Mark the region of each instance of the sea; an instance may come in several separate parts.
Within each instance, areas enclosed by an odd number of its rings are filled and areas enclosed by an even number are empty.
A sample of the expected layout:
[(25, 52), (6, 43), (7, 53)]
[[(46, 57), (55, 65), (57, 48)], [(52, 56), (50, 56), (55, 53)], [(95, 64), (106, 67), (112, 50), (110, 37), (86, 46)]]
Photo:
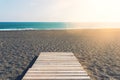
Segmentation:
[(79, 23), (65, 22), (0, 22), (0, 31), (5, 31), (20, 30), (59, 30), (74, 29), (92, 29), (107, 28), (119, 28), (120, 30), (120, 23), (90, 23), (92, 22), (88, 23), (89, 22), (85, 23), (87, 22), (83, 23)]
[(60, 22), (0, 22), (0, 31), (7, 31), (11, 30), (9, 31), (14, 30), (59, 30), (66, 29), (70, 29), (70, 23)]

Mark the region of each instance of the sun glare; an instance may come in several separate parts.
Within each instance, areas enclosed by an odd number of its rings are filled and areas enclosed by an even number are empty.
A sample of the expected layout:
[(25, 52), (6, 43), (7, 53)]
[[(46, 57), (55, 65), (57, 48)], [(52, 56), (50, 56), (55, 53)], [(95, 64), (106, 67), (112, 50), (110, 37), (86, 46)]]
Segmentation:
[(67, 18), (71, 19), (71, 21), (78, 22), (85, 22), (83, 21), (88, 22), (120, 22), (120, 14), (119, 16), (120, 12), (120, 4), (119, 6), (120, 1), (118, 0), (74, 0), (76, 1), (72, 1), (72, 5), (70, 2), (71, 5), (68, 6), (67, 11), (65, 8), (63, 11), (64, 14), (64, 11)]

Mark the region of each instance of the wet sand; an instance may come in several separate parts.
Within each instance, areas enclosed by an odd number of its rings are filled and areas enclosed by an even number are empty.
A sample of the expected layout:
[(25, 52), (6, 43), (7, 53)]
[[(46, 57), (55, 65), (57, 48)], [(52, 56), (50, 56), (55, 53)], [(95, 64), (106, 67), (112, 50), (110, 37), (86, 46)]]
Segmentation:
[(0, 31), (0, 80), (13, 80), (15, 79), (23, 73), (26, 69), (35, 56), (38, 56), (40, 52), (73, 52), (75, 55), (79, 60), (82, 65), (88, 73), (91, 76), (92, 80), (120, 80), (120, 29), (96, 29), (98, 30), (93, 29), (87, 30), (88, 29), (82, 30), (83, 29), (79, 30), (61, 30), (37, 31)]

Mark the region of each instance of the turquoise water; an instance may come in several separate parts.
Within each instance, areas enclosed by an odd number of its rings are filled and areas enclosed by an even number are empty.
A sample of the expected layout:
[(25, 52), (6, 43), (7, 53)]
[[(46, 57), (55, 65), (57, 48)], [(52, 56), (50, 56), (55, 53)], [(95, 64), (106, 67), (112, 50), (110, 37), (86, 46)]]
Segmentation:
[(1, 31), (6, 30), (55, 30), (64, 29), (68, 29), (69, 27), (68, 28), (69, 24), (70, 23), (58, 22), (0, 22), (0, 29)]
[(69, 23), (63, 22), (0, 22), (0, 31), (13, 30), (59, 30), (63, 29), (61, 30), (68, 29), (94, 29), (109, 28), (120, 28), (120, 23), (73, 23), (67, 22)]

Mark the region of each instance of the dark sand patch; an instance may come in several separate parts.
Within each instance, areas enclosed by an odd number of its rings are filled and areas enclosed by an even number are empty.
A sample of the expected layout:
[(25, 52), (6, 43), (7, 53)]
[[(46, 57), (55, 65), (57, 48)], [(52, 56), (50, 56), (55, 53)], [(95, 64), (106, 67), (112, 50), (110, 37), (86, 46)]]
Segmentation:
[(0, 32), (0, 80), (14, 80), (24, 72), (30, 63), (34, 58), (36, 56), (41, 52), (66, 52), (71, 52), (75, 53), (76, 57), (78, 57), (78, 58), (80, 62), (87, 71), (93, 80), (120, 80), (120, 35), (120, 30), (111, 29), (109, 30), (81, 30), (57, 31), (10, 31)]

